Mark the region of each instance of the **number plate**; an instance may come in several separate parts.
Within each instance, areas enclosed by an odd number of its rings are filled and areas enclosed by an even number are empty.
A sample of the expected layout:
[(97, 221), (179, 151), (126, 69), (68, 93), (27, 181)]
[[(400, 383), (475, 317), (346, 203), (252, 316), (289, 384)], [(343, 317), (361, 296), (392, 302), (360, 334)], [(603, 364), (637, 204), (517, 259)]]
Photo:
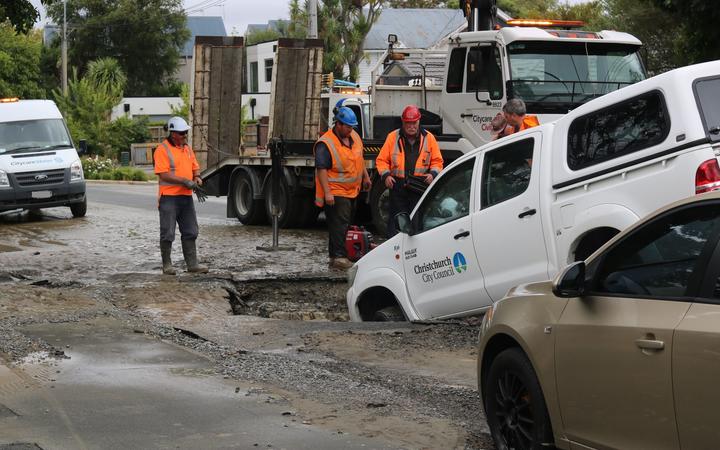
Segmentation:
[(44, 199), (51, 198), (53, 194), (52, 191), (44, 190), (42, 191), (34, 191), (31, 193), (31, 197), (35, 199)]

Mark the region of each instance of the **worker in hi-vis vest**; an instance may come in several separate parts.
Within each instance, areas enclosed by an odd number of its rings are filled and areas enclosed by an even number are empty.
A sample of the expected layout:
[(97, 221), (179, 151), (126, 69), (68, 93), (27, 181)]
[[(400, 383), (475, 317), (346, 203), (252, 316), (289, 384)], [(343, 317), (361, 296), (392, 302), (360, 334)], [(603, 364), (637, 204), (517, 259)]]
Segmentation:
[(389, 203), (389, 221), (387, 231), (388, 239), (397, 233), (394, 222), (394, 217), (401, 212), (410, 213), (420, 199), (422, 192), (411, 188), (409, 183), (410, 177), (415, 177), (428, 185), (443, 170), (443, 159), (437, 142), (434, 135), (420, 126), (421, 113), (417, 106), (411, 105), (405, 107), (401, 115), (402, 127), (389, 133), (383, 146), (376, 160), (376, 166), (383, 183), (390, 190)]
[(352, 221), (356, 207), (356, 200), (361, 189), (366, 190), (370, 189), (370, 180), (364, 163), (362, 138), (352, 129), (358, 125), (356, 115), (349, 107), (338, 107), (335, 113), (333, 127), (321, 136), (314, 146), (315, 164), (315, 205), (324, 208), (329, 234), (329, 243), (328, 247), (330, 268), (345, 270), (350, 268), (353, 264), (347, 257), (345, 239), (348, 227)]
[(526, 114), (526, 106), (522, 99), (517, 98), (509, 100), (503, 107), (501, 112), (491, 121), (492, 131), (494, 135), (493, 140), (501, 138), (532, 127), (539, 126), (539, 121), (536, 115)]
[(182, 117), (171, 117), (166, 126), (169, 136), (154, 151), (154, 171), (159, 180), (160, 243), (163, 273), (169, 275), (177, 274), (172, 264), (171, 255), (172, 244), (175, 237), (175, 225), (178, 224), (181, 235), (182, 249), (188, 272), (208, 273), (207, 267), (199, 265), (197, 257), (196, 240), (198, 233), (198, 225), (193, 200), (193, 191), (197, 194), (200, 201), (204, 200), (204, 192), (198, 187), (203, 184), (199, 174), (199, 166), (193, 151), (186, 143), (189, 126)]

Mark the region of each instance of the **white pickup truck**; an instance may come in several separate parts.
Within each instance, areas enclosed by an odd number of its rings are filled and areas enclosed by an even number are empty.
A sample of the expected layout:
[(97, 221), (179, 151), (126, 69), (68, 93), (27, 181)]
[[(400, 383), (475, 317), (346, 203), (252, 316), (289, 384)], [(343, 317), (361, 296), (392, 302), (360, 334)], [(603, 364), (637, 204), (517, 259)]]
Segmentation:
[(54, 102), (47, 100), (20, 100), (16, 98), (0, 99), (0, 211), (23, 209), (35, 209), (68, 205), (74, 217), (83, 217), (87, 211), (86, 188), (82, 165), (63, 118)]
[(446, 168), (428, 189), (410, 216), (400, 215), (395, 219), (401, 232), (362, 258), (349, 272), (348, 308), (352, 320), (419, 320), (454, 317), (478, 313), (504, 296), (508, 289), (519, 284), (551, 278), (569, 262), (586, 258), (614, 235), (653, 210), (672, 201), (720, 187), (720, 60), (678, 69), (629, 86), (586, 103), (556, 121), (489, 143), (467, 154)]

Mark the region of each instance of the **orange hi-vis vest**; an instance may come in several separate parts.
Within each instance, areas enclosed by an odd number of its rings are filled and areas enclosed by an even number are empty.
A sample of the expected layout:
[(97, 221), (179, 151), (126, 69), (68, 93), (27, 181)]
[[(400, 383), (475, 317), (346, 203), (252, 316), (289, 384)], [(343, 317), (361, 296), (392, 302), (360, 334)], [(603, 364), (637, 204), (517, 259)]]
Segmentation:
[[(155, 174), (165, 173), (169, 172), (174, 175), (192, 180), (194, 171), (199, 170), (199, 165), (191, 148), (186, 144), (183, 148), (175, 147), (166, 139), (155, 149), (154, 156)], [(182, 185), (172, 183), (168, 183), (161, 180), (158, 182), (159, 188), (159, 197), (164, 195), (171, 196), (186, 195), (191, 196), (194, 192)]]
[[(379, 174), (382, 178), (387, 174), (400, 178), (405, 178), (405, 158), (400, 128), (389, 133), (383, 146), (376, 160), (376, 166)], [(420, 132), (420, 140), (421, 138), (419, 153), (415, 166), (413, 175), (418, 176), (425, 175), (432, 172), (436, 176), (443, 168), (443, 159), (439, 147), (435, 138), (430, 132)]]
[[(360, 136), (355, 131), (351, 132), (352, 147), (350, 148), (343, 144), (331, 128), (315, 143), (322, 142), (327, 146), (332, 160), (332, 167), (327, 170), (328, 182), (332, 196), (352, 198), (357, 197), (360, 191), (364, 167), (363, 146)], [(316, 175), (315, 186), (315, 204), (319, 207), (324, 206), (325, 198), (325, 192)]]
[(538, 118), (534, 115), (526, 115), (523, 119), (523, 121), (519, 130), (517, 131), (522, 131), (529, 128), (535, 127), (540, 125)]

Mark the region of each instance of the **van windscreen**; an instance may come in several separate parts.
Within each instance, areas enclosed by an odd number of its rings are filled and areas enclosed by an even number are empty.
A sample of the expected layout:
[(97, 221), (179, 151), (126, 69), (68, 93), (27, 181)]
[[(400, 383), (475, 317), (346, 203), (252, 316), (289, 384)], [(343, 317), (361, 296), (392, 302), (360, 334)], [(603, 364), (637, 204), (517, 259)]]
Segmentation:
[(72, 148), (72, 143), (68, 132), (62, 119), (43, 119), (35, 120), (4, 122), (0, 123), (0, 154), (15, 153), (20, 153), (65, 148)]

